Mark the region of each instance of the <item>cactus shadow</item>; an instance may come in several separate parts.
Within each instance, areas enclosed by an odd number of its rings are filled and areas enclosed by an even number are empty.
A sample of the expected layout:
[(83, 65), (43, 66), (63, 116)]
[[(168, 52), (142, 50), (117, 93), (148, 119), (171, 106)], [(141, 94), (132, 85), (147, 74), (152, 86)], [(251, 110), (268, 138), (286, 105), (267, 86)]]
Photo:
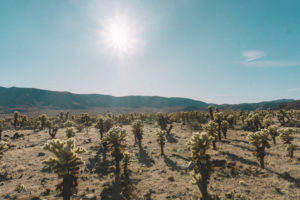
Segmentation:
[(144, 149), (145, 148), (140, 148), (139, 151), (139, 153), (137, 157), (139, 162), (140, 163), (144, 164), (148, 167), (154, 166), (153, 165), (154, 161), (148, 154)]
[[(105, 150), (101, 149), (99, 149), (94, 157), (88, 159), (89, 161), (86, 167), (89, 171), (93, 171), (97, 173), (98, 173), (99, 176), (104, 176), (112, 172), (114, 170), (110, 169), (111, 164), (112, 166), (113, 164), (113, 162), (106, 159), (106, 154)], [(102, 154), (102, 161), (100, 158), (100, 154)]]
[(230, 153), (225, 151), (220, 151), (218, 152), (222, 155), (224, 155), (228, 156), (228, 158), (234, 161), (238, 161), (244, 164), (250, 165), (254, 165), (257, 166), (257, 163), (253, 161), (246, 159), (242, 157), (238, 156), (235, 154)]
[(169, 143), (177, 143), (178, 141), (179, 140), (175, 138), (173, 134), (168, 134), (170, 135), (166, 135), (166, 138)]
[(270, 169), (264, 169), (267, 170), (269, 172), (274, 174), (278, 176), (278, 177), (283, 179), (289, 182), (294, 183), (295, 183), (298, 188), (300, 187), (300, 178), (295, 178), (291, 176), (288, 172), (281, 173), (274, 171)]
[(243, 140), (235, 139), (231, 139), (231, 141), (236, 142), (247, 144), (249, 144), (249, 143)]
[(169, 167), (171, 167), (169, 168), (173, 171), (180, 171), (181, 169), (177, 164), (177, 163), (173, 161), (173, 160), (169, 158), (165, 155), (163, 155), (163, 157), (165, 164)]

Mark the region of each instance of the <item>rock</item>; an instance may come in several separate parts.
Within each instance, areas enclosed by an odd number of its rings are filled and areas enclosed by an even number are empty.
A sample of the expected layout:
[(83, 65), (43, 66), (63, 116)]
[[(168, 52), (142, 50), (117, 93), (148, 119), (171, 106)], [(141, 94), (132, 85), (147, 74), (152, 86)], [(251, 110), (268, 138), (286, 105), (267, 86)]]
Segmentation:
[(86, 200), (96, 200), (97, 199), (95, 194), (86, 194), (83, 199)]
[(168, 179), (168, 181), (172, 181), (171, 182), (175, 181), (174, 177), (173, 176), (169, 176)]
[(38, 157), (45, 156), (45, 153), (41, 152), (39, 152), (38, 155)]
[(188, 164), (187, 169), (189, 170), (193, 170), (195, 166), (194, 162), (192, 161), (191, 160)]

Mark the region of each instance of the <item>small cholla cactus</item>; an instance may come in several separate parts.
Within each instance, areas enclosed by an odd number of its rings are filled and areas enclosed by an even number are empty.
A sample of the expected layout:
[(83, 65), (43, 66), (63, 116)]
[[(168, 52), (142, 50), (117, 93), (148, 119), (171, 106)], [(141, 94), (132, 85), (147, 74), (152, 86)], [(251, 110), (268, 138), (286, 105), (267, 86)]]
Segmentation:
[(104, 121), (103, 117), (100, 116), (97, 121), (96, 128), (99, 129), (100, 137), (101, 140), (103, 138), (104, 130)]
[(207, 189), (209, 181), (212, 168), (211, 162), (210, 160), (210, 156), (207, 151), (210, 147), (211, 143), (213, 142), (214, 138), (207, 133), (205, 132), (201, 132), (203, 133), (195, 133), (191, 138), (188, 143), (187, 143), (190, 148), (192, 156), (192, 159), (195, 164), (195, 166), (191, 174), (193, 181), (192, 183), (197, 185), (202, 195), (202, 200), (210, 199), (209, 193), (208, 193)]
[(110, 150), (112, 156), (114, 157), (115, 161), (115, 181), (116, 183), (119, 181), (120, 169), (120, 162), (123, 158), (123, 152), (124, 152), (127, 145), (126, 142), (126, 137), (127, 135), (126, 130), (119, 127), (113, 127), (105, 134), (103, 138), (102, 143), (106, 143), (107, 148)]
[(64, 125), (65, 128), (69, 127), (69, 128), (74, 126), (74, 123), (73, 122), (68, 120), (68, 121), (65, 122)]
[(68, 138), (75, 137), (75, 131), (73, 127), (69, 128), (67, 128), (66, 131), (66, 137)]
[(65, 141), (57, 139), (50, 140), (44, 145), (44, 149), (49, 151), (55, 154), (55, 158), (50, 157), (48, 160), (43, 161), (43, 164), (50, 165), (53, 171), (58, 174), (59, 178), (63, 178), (63, 181), (57, 185), (57, 190), (62, 191), (63, 199), (66, 200), (70, 200), (71, 196), (77, 191), (78, 181), (80, 170), (80, 166), (84, 164), (83, 160), (77, 155), (85, 152), (85, 150), (79, 147), (75, 148), (75, 140), (72, 138)]
[(278, 133), (277, 128), (278, 130), (277, 126), (273, 125), (271, 126), (269, 126), (268, 129), (270, 135), (273, 141), (273, 144), (276, 144), (276, 138), (278, 135)]
[(294, 138), (293, 135), (295, 131), (294, 129), (288, 128), (283, 128), (285, 129), (281, 129), (278, 131), (280, 134), (279, 136), (282, 141), (284, 144), (286, 148), (287, 154), (290, 158), (293, 158), (293, 153), (296, 148), (296, 145), (295, 145), (291, 143)]
[(265, 169), (264, 168), (264, 158), (266, 154), (265, 153), (265, 147), (270, 148), (270, 146), (268, 142), (269, 138), (268, 139), (269, 133), (267, 129), (262, 129), (262, 130), (255, 132), (249, 133), (247, 137), (247, 139), (251, 145), (252, 143), (256, 148), (254, 152), (253, 153), (259, 160), (261, 168)]
[(218, 130), (218, 124), (212, 121), (209, 122), (203, 126), (203, 128), (208, 134), (214, 138), (214, 141), (213, 139), (212, 144), (215, 151), (216, 149), (217, 134)]
[(129, 174), (128, 167), (132, 161), (133, 160), (133, 156), (129, 153), (128, 152), (124, 152), (123, 155), (122, 165), (124, 177), (127, 179)]
[(159, 143), (161, 150), (161, 155), (165, 155), (164, 152), (164, 147), (166, 140), (166, 131), (162, 130), (158, 131), (156, 135), (157, 137), (157, 142)]
[(48, 132), (52, 139), (54, 139), (58, 130), (58, 126), (56, 124), (54, 127), (53, 123), (54, 122), (52, 122), (48, 120), (47, 119), (46, 125), (48, 128)]
[(225, 138), (226, 138), (227, 132), (228, 129), (230, 125), (228, 121), (224, 120), (221, 122), (221, 129)]
[(231, 128), (233, 127), (234, 122), (235, 118), (234, 115), (230, 114), (229, 114), (226, 119), (227, 119), (228, 123), (229, 123)]
[[(168, 135), (169, 135), (173, 127), (173, 125), (171, 123), (167, 114), (164, 114), (160, 112), (156, 114), (156, 119), (158, 124), (161, 129), (161, 130), (165, 130), (167, 134)], [(168, 124), (170, 124), (169, 126), (168, 128)]]
[(134, 134), (135, 142), (135, 143), (138, 142), (139, 148), (140, 149), (142, 149), (142, 145), (143, 133), (144, 133), (143, 128), (144, 126), (141, 120), (136, 120), (132, 125), (132, 133)]
[(88, 134), (88, 129), (90, 118), (89, 114), (87, 113), (83, 113), (81, 117), (81, 121), (84, 125), (86, 129), (86, 133)]
[(34, 126), (35, 131), (40, 131), (42, 129), (41, 122), (42, 121), (37, 121), (35, 124), (35, 128)]

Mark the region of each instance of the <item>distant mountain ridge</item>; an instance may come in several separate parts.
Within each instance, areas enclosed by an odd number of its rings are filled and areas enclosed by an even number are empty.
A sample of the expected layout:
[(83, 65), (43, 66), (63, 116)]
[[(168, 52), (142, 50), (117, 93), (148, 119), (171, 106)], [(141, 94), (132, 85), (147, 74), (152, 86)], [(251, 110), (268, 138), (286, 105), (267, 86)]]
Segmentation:
[(180, 110), (184, 111), (197, 110), (204, 110), (210, 105), (222, 108), (248, 110), (275, 108), (294, 101), (295, 100), (278, 100), (274, 101), (250, 104), (236, 104), (232, 105), (224, 104), (226, 105), (209, 104), (204, 102), (186, 98), (180, 98), (174, 97), (170, 98), (157, 96), (132, 96), (116, 97), (108, 95), (94, 94), (76, 94), (68, 92), (61, 92), (37, 89), (33, 88), (22, 88), (12, 87), (10, 88), (0, 87), (0, 113), (10, 113), (16, 110), (23, 112), (34, 110), (41, 110), (45, 109), (52, 110), (81, 110), (99, 108), (122, 108), (137, 109), (141, 108), (166, 109), (177, 111)]

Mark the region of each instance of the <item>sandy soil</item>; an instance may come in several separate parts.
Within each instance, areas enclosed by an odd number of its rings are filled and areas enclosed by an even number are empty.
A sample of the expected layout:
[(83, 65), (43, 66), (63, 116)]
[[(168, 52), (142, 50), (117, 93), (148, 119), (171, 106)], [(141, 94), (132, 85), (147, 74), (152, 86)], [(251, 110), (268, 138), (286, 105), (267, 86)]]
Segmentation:
[[(120, 199), (122, 194), (127, 193), (134, 199), (199, 199), (200, 194), (197, 187), (191, 184), (191, 177), (186, 169), (189, 162), (179, 157), (189, 158), (190, 156), (186, 143), (194, 132), (187, 127), (183, 127), (179, 124), (174, 124), (171, 137), (166, 144), (165, 149), (166, 157), (161, 157), (155, 134), (158, 129), (155, 125), (146, 124), (144, 130), (143, 150), (139, 151), (138, 145), (134, 146), (134, 140), (130, 126), (123, 126), (127, 131), (128, 151), (134, 155), (136, 160), (130, 166), (130, 184), (113, 185), (114, 178), (112, 166), (112, 158), (108, 154), (107, 161), (103, 163), (103, 158), (98, 131), (94, 128), (90, 128), (88, 133), (76, 133), (77, 144), (88, 151), (81, 156), (86, 163), (80, 176), (78, 192), (72, 199)], [(209, 150), (213, 159), (226, 159), (227, 163), (222, 167), (216, 168), (212, 174), (209, 187), (210, 193), (216, 194), (221, 199), (280, 199), (293, 200), (300, 199), (300, 152), (298, 148), (292, 160), (287, 157), (285, 150), (278, 138), (276, 145), (272, 145), (267, 151), (264, 170), (258, 167), (256, 158), (252, 154), (253, 148), (246, 140), (247, 131), (229, 129), (227, 139), (217, 143), (217, 150)], [(56, 185), (59, 181), (56, 175), (41, 163), (52, 154), (42, 149), (43, 146), (50, 137), (46, 131), (35, 132), (26, 130), (17, 132), (24, 134), (24, 137), (9, 141), (10, 149), (4, 153), (0, 170), (0, 199), (60, 199), (59, 194), (55, 189)], [(293, 143), (300, 147), (300, 131), (298, 130)], [(57, 138), (65, 139), (65, 129), (60, 129), (57, 134)], [(16, 131), (5, 131), (3, 135), (12, 136)]]

